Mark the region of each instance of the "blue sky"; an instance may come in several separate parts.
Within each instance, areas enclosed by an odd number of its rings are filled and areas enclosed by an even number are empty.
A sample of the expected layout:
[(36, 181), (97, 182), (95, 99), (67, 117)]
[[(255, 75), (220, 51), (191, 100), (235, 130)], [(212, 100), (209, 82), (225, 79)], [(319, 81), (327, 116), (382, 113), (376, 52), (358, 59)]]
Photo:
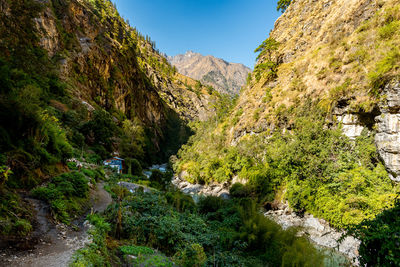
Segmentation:
[(157, 48), (168, 55), (182, 54), (189, 50), (206, 55), (212, 55), (236, 63), (242, 63), (253, 68), (256, 56), (253, 51), (262, 41), (266, 39), (276, 19), (282, 14), (276, 11), (276, 0), (112, 0), (116, 5), (119, 12), (125, 19), (129, 19), (131, 26), (136, 27), (142, 34), (150, 36), (156, 43)]

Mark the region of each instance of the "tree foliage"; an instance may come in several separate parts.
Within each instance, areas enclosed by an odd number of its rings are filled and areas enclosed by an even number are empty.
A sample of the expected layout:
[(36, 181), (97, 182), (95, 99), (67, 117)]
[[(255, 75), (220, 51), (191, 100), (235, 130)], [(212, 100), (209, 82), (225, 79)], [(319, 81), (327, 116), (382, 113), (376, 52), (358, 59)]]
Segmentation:
[(400, 201), (398, 198), (394, 207), (384, 211), (373, 219), (366, 220), (359, 224), (352, 227), (348, 232), (362, 241), (359, 249), (359, 258), (361, 266), (400, 266), (400, 249), (399, 245), (400, 241)]
[[(162, 193), (138, 193), (126, 195), (122, 202), (122, 238), (132, 240), (136, 246), (156, 247), (168, 256), (172, 256), (175, 262), (182, 266), (264, 266), (266, 261), (273, 266), (321, 266), (324, 256), (305, 238), (297, 237), (295, 230), (284, 231), (277, 224), (260, 214), (257, 206), (253, 201), (248, 199), (237, 202), (233, 200), (225, 201), (218, 198), (208, 198), (201, 199), (198, 208), (192, 209), (179, 210), (174, 207), (175, 202), (167, 199), (178, 195), (166, 195)], [(115, 205), (108, 209), (105, 216), (107, 221), (111, 226), (116, 227), (116, 214), (119, 208)]]
[(293, 0), (279, 0), (277, 4), (277, 11), (285, 12), (284, 11), (286, 10)]

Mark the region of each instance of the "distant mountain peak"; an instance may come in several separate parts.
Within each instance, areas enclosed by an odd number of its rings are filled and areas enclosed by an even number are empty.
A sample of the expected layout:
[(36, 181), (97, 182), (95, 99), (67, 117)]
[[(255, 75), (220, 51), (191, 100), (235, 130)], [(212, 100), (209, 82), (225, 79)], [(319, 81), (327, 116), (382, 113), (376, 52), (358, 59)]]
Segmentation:
[(168, 59), (178, 70), (182, 74), (200, 81), (204, 84), (212, 86), (221, 93), (225, 93), (233, 95), (238, 94), (241, 88), (245, 84), (248, 74), (252, 70), (242, 64), (234, 63), (230, 63), (222, 59), (210, 55), (204, 56), (199, 53), (189, 50), (184, 54), (180, 54), (172, 57), (168, 57)]
[(193, 52), (193, 51), (190, 50), (186, 52), (185, 55), (185, 56), (190, 57), (198, 55), (202, 55), (201, 54)]

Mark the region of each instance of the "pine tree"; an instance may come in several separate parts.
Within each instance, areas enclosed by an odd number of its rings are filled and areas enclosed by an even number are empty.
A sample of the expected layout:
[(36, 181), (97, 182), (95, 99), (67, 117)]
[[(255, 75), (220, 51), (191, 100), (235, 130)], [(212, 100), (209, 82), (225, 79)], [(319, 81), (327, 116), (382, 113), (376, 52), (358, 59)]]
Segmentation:
[(280, 11), (284, 12), (290, 4), (291, 4), (292, 0), (280, 0), (278, 1), (277, 10)]

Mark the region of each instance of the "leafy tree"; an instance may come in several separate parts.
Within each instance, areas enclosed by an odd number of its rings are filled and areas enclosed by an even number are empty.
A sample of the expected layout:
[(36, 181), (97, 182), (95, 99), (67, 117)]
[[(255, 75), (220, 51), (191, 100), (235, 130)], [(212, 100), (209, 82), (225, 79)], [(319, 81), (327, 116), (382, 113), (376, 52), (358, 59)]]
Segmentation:
[(362, 241), (359, 249), (359, 258), (361, 266), (400, 266), (400, 246), (399, 248), (400, 240), (400, 199), (397, 199), (395, 206), (391, 209), (384, 211), (373, 219), (363, 221), (362, 223), (351, 228), (348, 233), (356, 237)]
[(109, 113), (104, 110), (96, 110), (93, 115), (93, 119), (83, 125), (81, 130), (84, 134), (86, 138), (86, 142), (90, 145), (96, 146), (97, 153), (103, 157), (107, 156), (110, 151), (111, 153), (113, 143), (112, 138), (116, 131), (116, 125), (112, 117)]
[(203, 266), (207, 259), (207, 257), (202, 246), (199, 244), (195, 243), (187, 246), (183, 251), (179, 251), (174, 257), (177, 263), (178, 262), (181, 266), (188, 267), (198, 267)]
[(280, 43), (271, 37), (270, 37), (263, 41), (263, 42), (260, 46), (256, 48), (254, 52), (256, 53), (260, 53), (257, 58), (257, 60), (262, 57), (262, 56), (267, 55), (267, 59), (272, 62), (272, 58), (273, 52), (277, 50), (280, 44)]
[(292, 0), (279, 0), (277, 6), (277, 11), (279, 11), (284, 12), (290, 4), (291, 4)]
[(168, 171), (164, 173), (157, 169), (153, 170), (152, 169), (152, 173), (150, 177), (150, 181), (151, 181), (156, 184), (153, 185), (161, 189), (166, 189), (166, 188), (171, 182), (173, 174), (171, 174), (173, 173)]
[(129, 158), (137, 158), (135, 159), (143, 160), (145, 152), (144, 153), (145, 139), (145, 132), (139, 121), (140, 120), (125, 120), (123, 123), (122, 130), (123, 134), (122, 139), (120, 145), (120, 152), (122, 157)]

